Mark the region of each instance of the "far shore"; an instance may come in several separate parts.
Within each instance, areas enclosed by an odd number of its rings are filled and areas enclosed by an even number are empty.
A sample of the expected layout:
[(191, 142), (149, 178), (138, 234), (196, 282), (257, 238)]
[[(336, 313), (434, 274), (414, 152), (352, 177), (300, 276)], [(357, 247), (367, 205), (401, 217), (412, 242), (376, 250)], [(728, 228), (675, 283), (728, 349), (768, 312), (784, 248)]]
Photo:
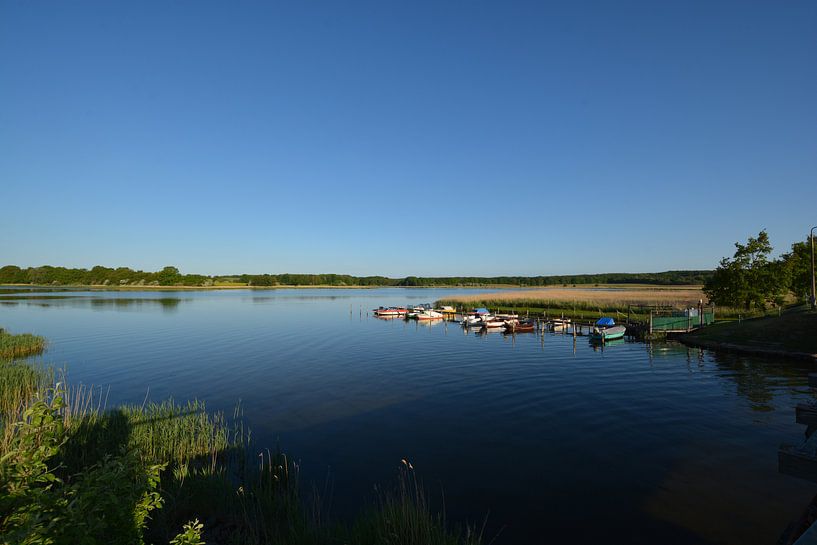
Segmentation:
[[(613, 289), (625, 291), (634, 289), (660, 291), (695, 290), (700, 291), (701, 286), (695, 285), (614, 284), (580, 284), (568, 286), (533, 287), (508, 284), (460, 285), (397, 286), (389, 285), (288, 285), (256, 286), (244, 284), (216, 284), (209, 286), (200, 286), (178, 285), (169, 286), (155, 285), (114, 285), (94, 284), (90, 285), (70, 284), (0, 284), (0, 288), (4, 287), (88, 289), (102, 291), (168, 291), (191, 290), (235, 290), (240, 289), (263, 290), (288, 289), (382, 289), (386, 288), (403, 289), (434, 289), (513, 290), (517, 292), (524, 292), (525, 296), (536, 297), (542, 292), (555, 289), (576, 291), (581, 290), (609, 290)], [(499, 295), (486, 292), (479, 294), (474, 294), (474, 297), (485, 297)]]

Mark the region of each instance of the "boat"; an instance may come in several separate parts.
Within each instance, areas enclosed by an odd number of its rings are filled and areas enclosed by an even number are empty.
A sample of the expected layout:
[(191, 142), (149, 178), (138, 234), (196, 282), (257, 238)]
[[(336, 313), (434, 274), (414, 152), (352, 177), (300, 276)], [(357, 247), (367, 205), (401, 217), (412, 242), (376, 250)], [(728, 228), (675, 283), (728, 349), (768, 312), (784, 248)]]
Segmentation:
[(445, 314), (432, 310), (424, 310), (424, 311), (416, 314), (415, 318), (418, 320), (428, 320), (443, 319)]
[(559, 319), (551, 319), (550, 322), (551, 326), (554, 331), (567, 329), (571, 324), (571, 319), (567, 318), (568, 319), (563, 318)]
[(506, 321), (504, 320), (492, 317), (486, 320), (482, 320), (482, 327), (487, 329), (500, 328), (504, 328), (506, 325)]
[(468, 314), (463, 316), (462, 322), (464, 327), (482, 327), (486, 321), (492, 319), (493, 317), (486, 308), (475, 308)]
[(379, 317), (400, 316), (407, 314), (407, 309), (403, 307), (385, 307), (381, 306), (373, 310), (374, 315)]
[(435, 310), (445, 315), (446, 317), (451, 318), (456, 314), (456, 310), (451, 306), (443, 306), (440, 308)]
[(524, 321), (506, 321), (505, 326), (505, 333), (513, 333), (534, 332), (535, 328), (535, 323), (531, 320), (526, 320)]
[(406, 318), (412, 319), (416, 319), (418, 315), (422, 313), (432, 309), (432, 305), (428, 304), (421, 304), (410, 308), (406, 314)]
[(626, 327), (622, 325), (616, 325), (614, 319), (610, 317), (602, 317), (596, 322), (591, 335), (591, 340), (600, 341), (606, 341), (623, 338), (626, 332)]

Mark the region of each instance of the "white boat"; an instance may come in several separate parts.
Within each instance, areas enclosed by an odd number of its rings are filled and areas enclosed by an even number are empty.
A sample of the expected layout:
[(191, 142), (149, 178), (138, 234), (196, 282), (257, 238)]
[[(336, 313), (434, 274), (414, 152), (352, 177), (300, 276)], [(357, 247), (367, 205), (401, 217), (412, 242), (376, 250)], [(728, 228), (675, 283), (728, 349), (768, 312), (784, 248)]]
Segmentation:
[(464, 326), (469, 327), (482, 327), (486, 318), (489, 320), (493, 318), (489, 313), (485, 315), (468, 315), (464, 316), (462, 322)]
[(462, 323), (464, 327), (482, 327), (485, 320), (493, 319), (493, 317), (486, 308), (475, 308), (469, 313), (463, 315)]
[(416, 318), (418, 320), (431, 320), (440, 319), (444, 318), (444, 314), (433, 310), (424, 310), (423, 312), (417, 313)]
[(492, 318), (494, 319), (484, 320), (482, 326), (487, 329), (500, 328), (504, 328), (506, 325), (506, 321), (498, 318)]
[(423, 313), (432, 309), (432, 306), (429, 304), (420, 304), (422, 305), (417, 305), (413, 307), (407, 312), (406, 317), (410, 319), (417, 319), (419, 315)]
[(563, 330), (568, 328), (571, 324), (571, 319), (567, 319), (561, 318), (563, 319), (550, 319), (550, 323), (553, 330)]

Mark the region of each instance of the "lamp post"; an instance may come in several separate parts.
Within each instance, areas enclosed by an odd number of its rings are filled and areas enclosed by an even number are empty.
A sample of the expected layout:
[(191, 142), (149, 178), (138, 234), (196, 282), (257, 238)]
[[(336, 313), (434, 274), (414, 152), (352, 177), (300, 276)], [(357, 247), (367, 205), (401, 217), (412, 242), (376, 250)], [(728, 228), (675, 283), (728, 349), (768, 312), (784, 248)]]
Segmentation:
[(817, 226), (811, 228), (810, 234), (811, 248), (811, 299), (810, 301), (811, 305), (811, 309), (814, 310), (817, 308), (817, 300), (815, 297), (815, 262), (814, 239), (814, 230), (817, 229)]

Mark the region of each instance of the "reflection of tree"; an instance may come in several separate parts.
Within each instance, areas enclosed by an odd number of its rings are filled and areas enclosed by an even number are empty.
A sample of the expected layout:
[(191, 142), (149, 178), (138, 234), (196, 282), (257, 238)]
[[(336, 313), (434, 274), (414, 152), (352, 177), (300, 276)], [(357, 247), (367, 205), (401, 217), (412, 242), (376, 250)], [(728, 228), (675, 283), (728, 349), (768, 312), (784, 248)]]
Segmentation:
[(775, 360), (758, 356), (745, 355), (727, 352), (718, 352), (687, 346), (676, 341), (647, 343), (646, 348), (651, 360), (666, 358), (676, 360), (680, 357), (684, 358), (691, 369), (695, 367), (704, 372), (708, 360), (716, 366), (719, 376), (735, 383), (737, 394), (750, 402), (753, 411), (773, 411), (775, 407), (773, 403), (776, 391), (786, 386), (791, 390), (804, 387), (807, 375), (812, 369), (807, 362), (796, 360)]
[(736, 393), (750, 401), (752, 409), (756, 411), (774, 411), (774, 404), (775, 390), (783, 386), (793, 389), (804, 386), (807, 375), (813, 368), (804, 362), (794, 360), (788, 361), (782, 361), (722, 352), (712, 352), (712, 359), (724, 377), (734, 381), (736, 385)]
[(99, 298), (83, 299), (73, 298), (68, 300), (67, 304), (76, 307), (90, 306), (94, 310), (139, 310), (143, 307), (154, 307), (158, 305), (165, 312), (176, 312), (183, 299), (179, 298), (164, 297), (162, 298), (111, 298), (107, 299)]

